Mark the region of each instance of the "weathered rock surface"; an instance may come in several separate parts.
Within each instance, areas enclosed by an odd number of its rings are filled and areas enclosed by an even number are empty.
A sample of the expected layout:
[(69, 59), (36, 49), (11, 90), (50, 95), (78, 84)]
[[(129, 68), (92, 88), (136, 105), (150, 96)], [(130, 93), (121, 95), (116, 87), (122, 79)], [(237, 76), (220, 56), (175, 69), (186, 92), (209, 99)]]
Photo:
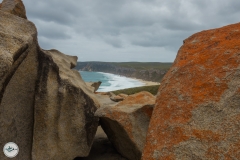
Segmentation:
[(56, 50), (42, 51), (39, 57), (40, 64), (39, 69), (39, 80), (35, 95), (35, 107), (33, 145), (33, 159), (73, 159), (76, 157), (81, 157), (88, 156), (98, 125), (98, 118), (93, 116), (99, 104), (94, 99), (93, 95), (81, 78), (79, 72), (76, 70), (69, 69), (75, 66), (71, 64), (76, 64), (76, 58), (67, 56)]
[(0, 8), (2, 11), (10, 13), (20, 17), (23, 18), (27, 19), (26, 14), (25, 7), (22, 1), (20, 0), (3, 0), (1, 4)]
[[(19, 18), (11, 14), (0, 11), (0, 147), (2, 148), (8, 142), (16, 142), (21, 150), (16, 158), (17, 159), (24, 159), (29, 160), (31, 159), (33, 130), (34, 103), (35, 87), (37, 79), (37, 70), (38, 66), (37, 55), (37, 39), (36, 41), (37, 32), (35, 26), (30, 22), (24, 19)], [(0, 159), (2, 160), (9, 159), (0, 151)]]
[(142, 160), (179, 159), (191, 160), (194, 159), (240, 159), (240, 90), (240, 23), (235, 24), (216, 29), (204, 31), (195, 34), (184, 41), (184, 45), (180, 49), (173, 66), (166, 75), (163, 80), (160, 87), (156, 103), (151, 120), (147, 136), (147, 141), (143, 155)]
[[(8, 142), (14, 142), (19, 146), (20, 152), (14, 159), (25, 160), (67, 159), (71, 160), (79, 156), (86, 156), (89, 154), (93, 139), (98, 126), (98, 118), (93, 116), (99, 104), (95, 99), (93, 94), (82, 80), (78, 71), (71, 69), (76, 66), (77, 60), (77, 56), (67, 56), (56, 50), (44, 51), (38, 45), (36, 28), (34, 24), (25, 19), (18, 17), (14, 14), (0, 10), (0, 147), (2, 148)], [(2, 7), (8, 4), (17, 3), (22, 1), (3, 0)], [(0, 151), (0, 159), (5, 160), (9, 159)], [(23, 12), (22, 9), (19, 14)]]
[(145, 142), (146, 135), (151, 115), (155, 101), (155, 97), (151, 93), (145, 92), (141, 92), (134, 95), (129, 96), (123, 101), (114, 106), (106, 107), (102, 107), (94, 114), (100, 118), (100, 123), (102, 127), (107, 135), (109, 139), (113, 144), (117, 151), (130, 160), (139, 160), (141, 157), (141, 155)]

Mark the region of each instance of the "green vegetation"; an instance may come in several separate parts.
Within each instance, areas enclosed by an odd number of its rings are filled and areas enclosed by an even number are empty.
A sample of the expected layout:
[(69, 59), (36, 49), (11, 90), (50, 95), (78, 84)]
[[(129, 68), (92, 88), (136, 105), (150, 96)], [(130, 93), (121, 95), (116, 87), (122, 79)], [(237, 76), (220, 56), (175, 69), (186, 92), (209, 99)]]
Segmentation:
[(113, 93), (117, 95), (121, 93), (127, 94), (129, 95), (137, 93), (143, 91), (147, 91), (153, 94), (154, 95), (156, 95), (158, 91), (158, 89), (160, 85), (155, 85), (151, 86), (147, 86), (139, 87), (131, 88), (120, 90), (112, 91)]

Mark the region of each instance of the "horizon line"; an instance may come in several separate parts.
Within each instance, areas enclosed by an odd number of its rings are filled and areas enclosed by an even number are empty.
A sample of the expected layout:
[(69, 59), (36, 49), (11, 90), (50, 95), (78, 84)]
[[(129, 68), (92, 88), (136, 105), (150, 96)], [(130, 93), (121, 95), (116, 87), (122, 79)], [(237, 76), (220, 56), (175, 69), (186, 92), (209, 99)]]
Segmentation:
[(114, 63), (127, 63), (131, 62), (138, 63), (174, 63), (172, 62), (151, 62), (147, 61), (149, 62), (145, 61), (146, 62), (140, 61), (126, 61), (122, 62), (116, 61), (76, 61), (79, 62), (101, 62)]

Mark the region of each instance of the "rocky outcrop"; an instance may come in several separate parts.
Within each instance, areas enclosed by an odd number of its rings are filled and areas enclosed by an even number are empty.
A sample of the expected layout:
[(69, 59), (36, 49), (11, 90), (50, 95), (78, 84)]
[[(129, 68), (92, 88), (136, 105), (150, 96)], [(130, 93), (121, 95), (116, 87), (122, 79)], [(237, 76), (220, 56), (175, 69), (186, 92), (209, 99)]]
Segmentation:
[(99, 88), (102, 82), (100, 81), (96, 82), (95, 82), (90, 85), (94, 88), (94, 92), (96, 92)]
[[(77, 64), (77, 57), (65, 55), (57, 50), (51, 50), (47, 51), (40, 48), (37, 41), (37, 31), (35, 25), (26, 19), (17, 17), (25, 11), (24, 6), (13, 12), (7, 10), (3, 10), (3, 8), (11, 7), (13, 3), (16, 5), (22, 1), (3, 0), (0, 12), (0, 147), (3, 147), (8, 142), (15, 142), (19, 147), (20, 152), (15, 159), (23, 160), (67, 159), (71, 160), (77, 157), (88, 156), (98, 125), (98, 118), (93, 116), (99, 105), (95, 98), (95, 96), (89, 89), (83, 81), (78, 71), (72, 69)], [(9, 159), (0, 151), (0, 159), (5, 160)], [(12, 10), (17, 9), (13, 7)]]
[(141, 157), (141, 155), (145, 142), (146, 135), (151, 115), (155, 101), (155, 97), (149, 93), (144, 91), (133, 95), (129, 96), (123, 101), (114, 106), (107, 107), (107, 106), (99, 108), (95, 114), (96, 116), (100, 117), (100, 123), (105, 132), (112, 143), (119, 153), (130, 160), (139, 160)]
[(1, 4), (0, 8), (2, 11), (10, 13), (20, 17), (23, 18), (27, 19), (26, 14), (25, 7), (22, 1), (20, 0), (3, 0)]
[(96, 82), (84, 82), (88, 85), (86, 86), (89, 86), (92, 91), (92, 92), (96, 92), (99, 88), (102, 82), (100, 81)]
[(90, 91), (81, 78), (79, 72), (75, 70), (70, 70), (76, 65), (76, 57), (67, 56), (56, 50), (51, 50), (47, 51), (43, 50), (40, 54), (38, 60), (40, 61), (38, 82), (35, 95), (35, 105), (34, 107), (35, 111), (34, 122), (33, 145), (33, 159), (73, 159), (76, 157), (81, 157), (88, 156), (98, 125), (98, 118), (93, 116), (98, 106), (98, 104)]
[(184, 159), (188, 160), (197, 159), (240, 159), (239, 149), (240, 135), (240, 107), (239, 109), (240, 98), (240, 23), (235, 24), (216, 29), (204, 31), (195, 34), (184, 41), (184, 45), (180, 49), (176, 59), (172, 67), (168, 72), (162, 81), (157, 98), (155, 107), (148, 130), (147, 139), (143, 155), (142, 160), (177, 159)]

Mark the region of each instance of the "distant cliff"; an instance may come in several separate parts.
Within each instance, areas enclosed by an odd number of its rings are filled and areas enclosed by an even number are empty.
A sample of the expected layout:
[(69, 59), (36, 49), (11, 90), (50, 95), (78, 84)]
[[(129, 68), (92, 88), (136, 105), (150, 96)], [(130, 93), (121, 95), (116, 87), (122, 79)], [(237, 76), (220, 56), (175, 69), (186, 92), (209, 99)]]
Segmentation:
[(124, 76), (128, 77), (141, 79), (149, 81), (160, 82), (163, 77), (171, 66), (173, 64), (171, 63), (149, 62), (78, 62), (76, 69), (82, 71), (88, 71), (103, 72), (115, 74)]

